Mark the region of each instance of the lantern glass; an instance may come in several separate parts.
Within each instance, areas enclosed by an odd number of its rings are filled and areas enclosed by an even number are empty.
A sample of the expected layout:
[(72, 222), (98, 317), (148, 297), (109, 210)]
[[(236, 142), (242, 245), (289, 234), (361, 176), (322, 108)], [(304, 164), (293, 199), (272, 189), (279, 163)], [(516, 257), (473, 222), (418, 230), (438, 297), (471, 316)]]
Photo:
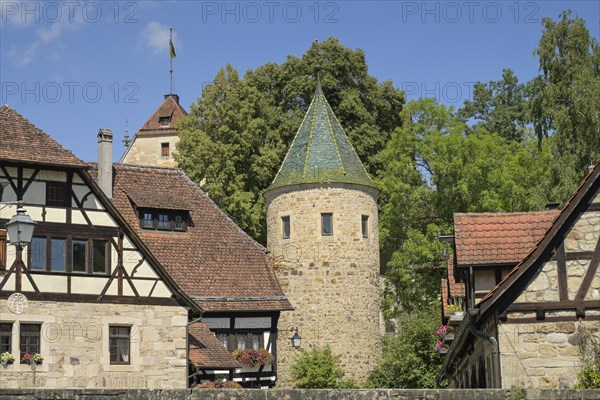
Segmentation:
[(17, 214), (11, 218), (6, 227), (9, 238), (9, 242), (14, 245), (23, 246), (30, 244), (32, 240), (35, 223), (30, 216), (26, 214), (24, 208), (17, 209)]
[(296, 331), (293, 336), (290, 338), (292, 346), (293, 347), (296, 349), (300, 347), (301, 345), (301, 339), (302, 339), (298, 333)]

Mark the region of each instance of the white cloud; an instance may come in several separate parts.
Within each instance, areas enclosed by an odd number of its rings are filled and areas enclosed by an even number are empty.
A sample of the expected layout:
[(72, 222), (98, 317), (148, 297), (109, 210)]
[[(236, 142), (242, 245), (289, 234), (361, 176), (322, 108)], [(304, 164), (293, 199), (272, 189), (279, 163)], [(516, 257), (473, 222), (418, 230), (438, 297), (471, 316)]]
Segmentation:
[[(144, 45), (150, 49), (153, 54), (169, 54), (169, 47), (170, 27), (155, 21), (151, 21), (145, 27), (141, 34)], [(177, 33), (173, 31), (173, 41), (176, 51), (180, 51), (181, 45), (178, 41)]]

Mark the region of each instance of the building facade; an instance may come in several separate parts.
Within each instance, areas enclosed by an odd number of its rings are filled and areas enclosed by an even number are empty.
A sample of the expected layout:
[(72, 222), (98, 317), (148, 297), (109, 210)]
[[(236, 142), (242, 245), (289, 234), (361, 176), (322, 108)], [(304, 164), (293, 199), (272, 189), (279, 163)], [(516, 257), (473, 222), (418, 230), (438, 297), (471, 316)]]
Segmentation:
[(339, 356), (346, 378), (363, 383), (380, 357), (381, 341), (379, 303), (379, 245), (377, 199), (378, 191), (365, 170), (317, 83), (315, 95), (277, 176), (264, 194), (267, 205), (267, 233), (268, 247), (274, 259), (274, 267), (284, 292), (294, 307), (294, 311), (282, 314), (280, 321), (279, 350), (279, 381), (283, 387), (291, 384), (291, 367), (297, 352), (287, 344), (293, 333), (298, 332), (302, 338), (302, 347), (308, 350), (313, 346), (329, 345), (335, 355)]
[[(529, 243), (529, 249), (508, 273), (502, 273), (500, 281), (484, 293), (477, 293), (477, 279), (473, 285), (466, 284), (465, 317), (457, 321), (454, 338), (448, 349), (439, 378), (440, 382), (446, 379), (451, 387), (473, 388), (478, 387), (496, 387), (509, 388), (515, 385), (534, 388), (565, 388), (574, 386), (582, 363), (582, 337), (589, 333), (600, 337), (600, 211), (600, 167), (597, 163), (562, 210), (526, 215), (500, 216), (516, 225), (522, 224), (521, 241), (519, 235), (512, 236), (510, 223), (497, 230), (496, 241), (491, 247), (498, 248), (498, 240), (506, 242), (504, 253), (495, 260), (499, 269), (502, 259), (519, 252), (520, 243)], [(493, 236), (483, 234), (486, 229), (483, 224), (473, 228), (470, 240), (489, 240)], [(459, 259), (469, 248), (465, 240), (456, 241), (456, 249)], [(490, 249), (490, 244), (479, 243), (478, 251)], [(494, 266), (492, 261), (486, 268), (493, 271)]]

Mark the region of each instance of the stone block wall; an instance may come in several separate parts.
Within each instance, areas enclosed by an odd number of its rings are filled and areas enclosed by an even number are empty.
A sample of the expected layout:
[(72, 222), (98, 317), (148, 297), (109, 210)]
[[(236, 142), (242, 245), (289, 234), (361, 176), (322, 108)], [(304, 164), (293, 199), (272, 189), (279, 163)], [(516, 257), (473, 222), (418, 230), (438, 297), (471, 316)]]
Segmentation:
[(599, 321), (563, 322), (541, 322), (524, 324), (504, 323), (499, 325), (499, 340), (501, 356), (502, 382), (502, 387), (509, 388), (514, 385), (536, 388), (571, 388), (576, 382), (576, 378), (580, 368), (580, 358), (579, 349), (576, 345), (575, 336), (577, 329), (585, 328), (594, 330), (600, 337)]
[[(173, 155), (176, 149), (176, 146), (179, 141), (179, 137), (176, 135), (144, 135), (136, 137), (123, 161), (125, 163), (150, 166), (171, 167), (175, 167), (176, 165)], [(161, 154), (161, 143), (169, 143), (170, 155), (164, 158)]]
[[(267, 217), (268, 237), (268, 247), (273, 257), (276, 273), (283, 290), (296, 310), (289, 312), (283, 312), (279, 320), (278, 359), (278, 387), (287, 387), (291, 385), (290, 369), (297, 351), (292, 348), (289, 341), (293, 328), (297, 328), (302, 340), (302, 347), (307, 350), (314, 346), (329, 345), (335, 355), (339, 355), (346, 379), (364, 382), (379, 360), (381, 351), (378, 217), (376, 195), (365, 188), (348, 185), (337, 185), (328, 187), (307, 186), (285, 189), (267, 197), (268, 211)], [(321, 213), (333, 213), (333, 235), (324, 237), (321, 233)], [(283, 239), (281, 220), (282, 216), (290, 216), (291, 238)], [(361, 226), (361, 215), (369, 216), (368, 237), (363, 237)]]
[[(0, 366), (0, 388), (12, 388), (183, 388), (187, 388), (187, 343), (186, 339), (187, 311), (181, 306), (161, 306), (29, 301), (26, 311), (19, 315), (9, 311), (5, 300), (0, 300), (0, 321), (13, 323), (12, 347), (13, 356), (19, 360), (19, 323), (41, 323), (41, 354), (45, 360), (36, 369), (36, 381), (34, 385), (31, 366), (17, 362), (11, 365)], [(130, 365), (110, 365), (108, 339), (108, 325), (127, 325), (131, 327)]]

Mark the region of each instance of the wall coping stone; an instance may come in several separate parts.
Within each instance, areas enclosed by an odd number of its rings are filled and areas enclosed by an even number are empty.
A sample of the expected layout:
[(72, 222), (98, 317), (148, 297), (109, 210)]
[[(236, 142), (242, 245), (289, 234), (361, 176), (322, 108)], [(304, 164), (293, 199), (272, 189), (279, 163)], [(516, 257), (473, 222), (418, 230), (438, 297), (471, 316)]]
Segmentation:
[[(118, 399), (133, 400), (272, 400), (276, 399), (295, 400), (313, 399), (318, 400), (422, 400), (511, 400), (513, 394), (510, 389), (369, 389), (347, 390), (325, 389), (320, 390), (298, 389), (273, 389), (269, 390), (253, 389), (177, 389), (159, 390), (129, 389), (33, 389), (0, 389), (0, 400), (114, 400)], [(594, 400), (600, 398), (600, 390), (550, 389), (524, 389), (526, 400)]]

